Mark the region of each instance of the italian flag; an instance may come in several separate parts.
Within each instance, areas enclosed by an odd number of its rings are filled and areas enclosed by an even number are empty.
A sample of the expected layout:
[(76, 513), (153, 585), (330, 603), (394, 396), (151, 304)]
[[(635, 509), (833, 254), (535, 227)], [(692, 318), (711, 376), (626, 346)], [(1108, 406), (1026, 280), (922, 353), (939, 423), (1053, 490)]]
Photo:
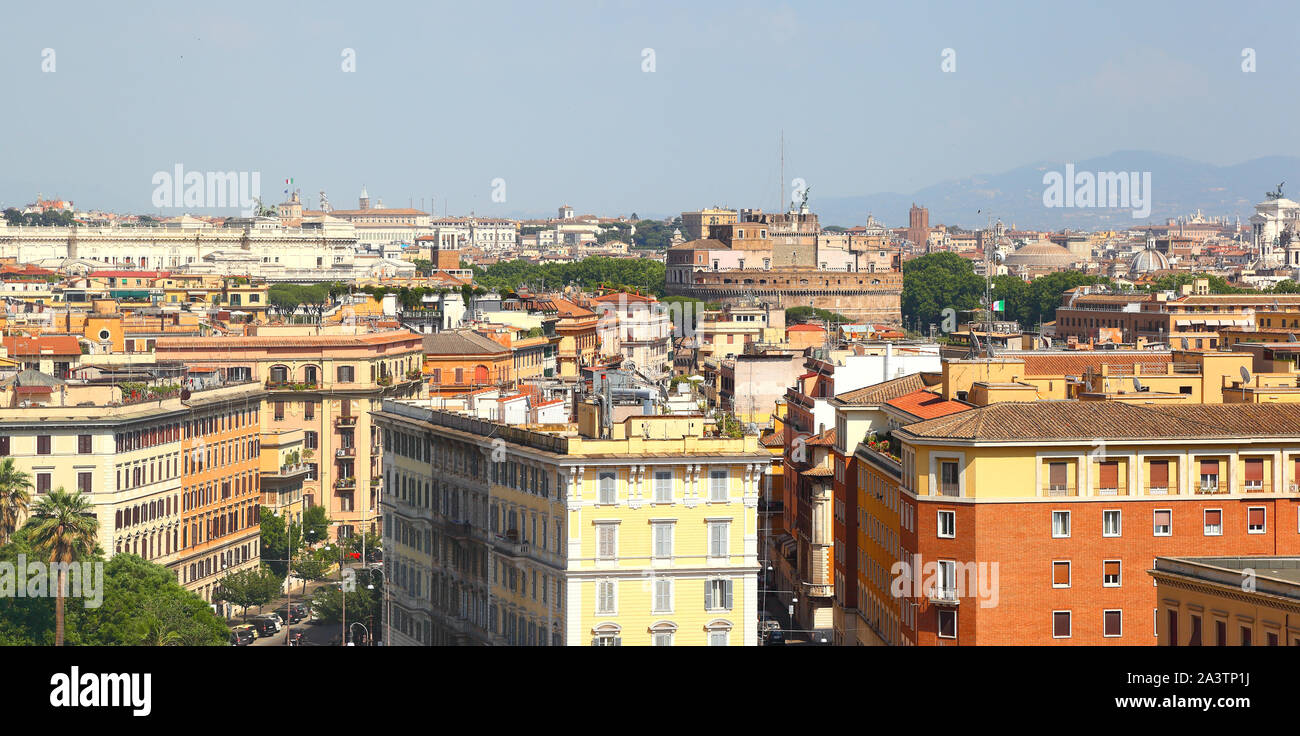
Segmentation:
[(1005, 310), (1005, 300), (997, 300), (999, 301), (994, 301), (991, 307), (991, 311), (1004, 312)]

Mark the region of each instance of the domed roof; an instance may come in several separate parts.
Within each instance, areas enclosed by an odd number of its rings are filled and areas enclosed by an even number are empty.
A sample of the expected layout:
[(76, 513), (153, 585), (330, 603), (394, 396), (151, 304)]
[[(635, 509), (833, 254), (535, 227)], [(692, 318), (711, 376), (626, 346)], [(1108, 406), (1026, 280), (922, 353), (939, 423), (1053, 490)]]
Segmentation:
[(1166, 255), (1152, 248), (1148, 247), (1137, 253), (1130, 262), (1129, 275), (1167, 270), (1170, 268), (1170, 263)]
[(1005, 263), (1009, 266), (1042, 267), (1052, 267), (1061, 268), (1070, 266), (1078, 259), (1068, 249), (1047, 240), (1040, 240), (1028, 244), (1006, 256)]

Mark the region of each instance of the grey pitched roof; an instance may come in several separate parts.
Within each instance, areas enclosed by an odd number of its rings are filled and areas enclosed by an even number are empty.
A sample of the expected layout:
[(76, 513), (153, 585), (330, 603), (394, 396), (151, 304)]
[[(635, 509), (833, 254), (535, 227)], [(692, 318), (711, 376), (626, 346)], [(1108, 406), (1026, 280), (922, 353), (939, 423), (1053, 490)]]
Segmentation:
[(25, 369), (17, 374), (9, 380), (5, 382), (4, 386), (8, 388), (15, 385), (20, 386), (38, 386), (57, 387), (65, 385), (67, 382), (54, 376), (30, 369)]
[(452, 330), (423, 336), (423, 350), (425, 354), (434, 355), (452, 355), (463, 354), (474, 355), (506, 353), (508, 349), (496, 342), (471, 330)]

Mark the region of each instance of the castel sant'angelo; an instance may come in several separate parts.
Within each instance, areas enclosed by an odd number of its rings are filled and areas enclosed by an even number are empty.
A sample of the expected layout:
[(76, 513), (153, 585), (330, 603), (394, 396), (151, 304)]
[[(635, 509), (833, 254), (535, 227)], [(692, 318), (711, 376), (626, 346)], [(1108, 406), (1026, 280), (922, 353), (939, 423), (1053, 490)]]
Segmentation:
[(822, 232), (816, 214), (809, 212), (806, 204), (781, 215), (757, 210), (709, 210), (710, 217), (693, 227), (689, 212), (683, 222), (694, 239), (670, 247), (667, 260), (667, 293), (713, 302), (731, 303), (754, 299), (785, 308), (808, 306), (829, 310), (857, 321), (899, 326), (903, 281), (896, 250), (891, 249), (886, 236), (869, 232)]

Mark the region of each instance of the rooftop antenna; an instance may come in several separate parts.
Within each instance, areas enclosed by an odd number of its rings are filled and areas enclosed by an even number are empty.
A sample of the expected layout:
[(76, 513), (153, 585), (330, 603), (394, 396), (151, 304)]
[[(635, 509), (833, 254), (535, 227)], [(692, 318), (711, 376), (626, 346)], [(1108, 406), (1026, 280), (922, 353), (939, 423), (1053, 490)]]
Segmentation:
[(781, 129), (780, 144), (780, 169), (778, 187), (778, 202), (777, 213), (785, 211), (785, 206), (782, 202), (785, 195), (784, 164), (784, 146), (783, 129)]

